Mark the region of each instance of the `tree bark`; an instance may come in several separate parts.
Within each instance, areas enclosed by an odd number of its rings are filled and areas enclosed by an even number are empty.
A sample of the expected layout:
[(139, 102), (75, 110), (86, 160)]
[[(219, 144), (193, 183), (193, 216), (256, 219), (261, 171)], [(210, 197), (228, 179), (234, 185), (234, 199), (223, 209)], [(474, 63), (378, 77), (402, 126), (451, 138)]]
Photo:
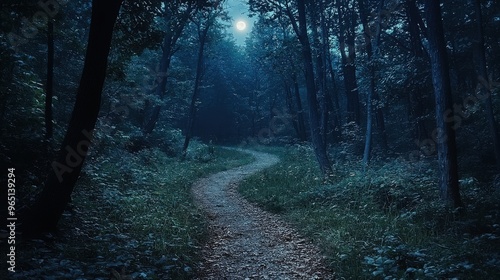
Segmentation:
[(113, 28), (121, 5), (123, 0), (92, 0), (92, 15), (87, 49), (84, 66), (76, 98), (76, 102), (67, 131), (58, 154), (52, 165), (53, 170), (49, 173), (43, 189), (35, 204), (23, 215), (22, 224), (23, 233), (29, 237), (46, 231), (54, 231), (69, 201), (87, 154), (91, 139), (91, 132), (95, 126), (100, 108), (101, 94), (106, 74), (108, 54), (110, 50)]
[(455, 133), (452, 127), (453, 123), (445, 121), (446, 111), (453, 111), (452, 97), (447, 54), (441, 15), (440, 1), (432, 0), (425, 0), (425, 11), (428, 27), (429, 54), (431, 63), (432, 77), (435, 95), (436, 113), (438, 162), (440, 177), (439, 181), (441, 198), (448, 204), (454, 207), (458, 207), (462, 206), (459, 190), (458, 177), (458, 170), (457, 155)]
[(51, 139), (53, 135), (53, 113), (52, 109), (53, 89), (53, 81), (54, 59), (54, 44), (53, 23), (52, 19), (48, 19), (47, 28), (47, 44), (48, 48), (47, 55), (47, 68), (45, 106), (45, 127), (46, 131), (45, 135), (46, 139)]

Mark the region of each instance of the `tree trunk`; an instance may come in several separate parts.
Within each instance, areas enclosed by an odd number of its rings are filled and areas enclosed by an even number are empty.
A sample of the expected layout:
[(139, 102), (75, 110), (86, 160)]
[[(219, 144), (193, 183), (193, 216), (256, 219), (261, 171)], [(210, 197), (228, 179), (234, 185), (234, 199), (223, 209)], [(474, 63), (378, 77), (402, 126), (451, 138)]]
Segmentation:
[[(326, 129), (326, 135), (325, 142), (327, 142), (331, 139), (336, 140), (336, 131), (340, 131), (339, 122), (336, 109), (332, 101), (333, 96), (336, 96), (335, 81), (333, 72), (328, 73), (332, 69), (331, 60), (331, 55), (330, 53), (331, 45), (329, 37), (329, 29), (326, 21), (324, 3), (320, 1), (319, 5), (321, 36), (321, 54), (322, 74), (324, 92), (323, 96), (325, 104), (326, 110), (325, 114), (328, 121), (325, 123)], [(329, 76), (331, 79), (331, 83), (328, 83)]]
[(48, 19), (47, 30), (47, 44), (48, 48), (47, 55), (47, 75), (46, 86), (45, 119), (46, 139), (51, 139), (53, 135), (53, 114), (52, 110), (53, 88), (53, 81), (54, 59), (54, 44), (53, 27), (53, 23), (52, 19)]
[(100, 108), (101, 94), (106, 74), (108, 54), (110, 50), (113, 28), (121, 5), (123, 0), (92, 0), (92, 15), (87, 49), (84, 66), (76, 98), (76, 102), (65, 137), (58, 155), (52, 165), (53, 170), (49, 174), (39, 198), (23, 217), (22, 222), (23, 234), (30, 236), (47, 231), (54, 231), (68, 203), (86, 157), (91, 140), (91, 132), (95, 126)]
[(333, 120), (331, 121), (335, 124), (333, 136), (334, 140), (340, 140), (342, 135), (341, 131), (342, 123), (341, 121), (342, 119), (340, 111), (340, 106), (338, 96), (338, 92), (335, 80), (335, 74), (333, 68), (333, 63), (330, 55), (329, 54), (328, 59), (328, 70), (331, 78), (332, 84), (332, 94), (328, 97), (330, 97), (330, 104), (331, 102), (333, 108), (331, 111), (333, 115)]
[(447, 111), (452, 111), (452, 97), (447, 54), (441, 15), (440, 1), (432, 0), (425, 0), (425, 13), (428, 25), (428, 31), (429, 53), (431, 63), (432, 77), (435, 95), (436, 113), (437, 135), (438, 162), (439, 166), (440, 178), (439, 182), (441, 197), (446, 203), (454, 207), (458, 207), (462, 206), (459, 190), (458, 177), (458, 170), (457, 155), (455, 133), (450, 122), (446, 122), (445, 117)]
[(357, 25), (357, 19), (356, 14), (354, 11), (354, 6), (349, 8), (347, 3), (341, 3), (341, 1), (337, 1), (339, 16), (339, 38), (340, 50), (342, 61), (342, 68), (347, 100), (347, 122), (351, 122), (353, 121), (358, 125), (360, 125), (361, 117), (359, 106), (359, 95), (357, 82), (355, 61), (356, 57), (355, 44), (355, 29)]
[[(427, 32), (423, 22), (422, 18), (416, 5), (416, 0), (406, 0), (405, 5), (406, 16), (410, 38), (411, 51), (417, 63), (416, 67), (421, 66), (423, 61), (428, 55), (425, 51), (425, 49), (422, 44), (421, 35)], [(409, 86), (410, 113), (415, 120), (414, 133), (414, 137), (420, 142), (429, 137), (428, 134), (424, 118), (424, 101), (422, 97), (423, 94), (422, 89), (421, 82), (417, 82), (409, 81), (408, 88)]]
[(377, 104), (380, 102), (380, 98), (377, 91), (373, 91), (373, 99), (377, 106), (375, 113), (378, 131), (380, 134), (381, 147), (384, 152), (386, 152), (389, 150), (388, 139), (385, 122), (385, 115), (383, 109)]
[(417, 57), (424, 57), (424, 48), (422, 45), (420, 33), (421, 33), (419, 26), (422, 19), (419, 13), (419, 11), (416, 5), (416, 0), (406, 0), (405, 5), (406, 18), (408, 23), (408, 29), (410, 36), (411, 49), (414, 56)]
[(376, 73), (377, 65), (379, 57), (381, 29), (381, 15), (385, 0), (379, 0), (379, 5), (377, 9), (378, 18), (377, 19), (376, 33), (373, 42), (372, 46), (373, 54), (371, 74), (371, 89), (373, 102), (377, 105), (375, 112), (376, 120), (377, 125), (380, 136), (381, 145), (380, 145), (384, 152), (388, 151), (388, 139), (386, 130), (384, 113), (382, 109), (379, 105), (380, 99), (378, 93), (376, 89)]
[[(203, 70), (204, 58), (204, 49), (207, 36), (211, 23), (207, 22), (206, 26), (203, 29), (199, 37), (199, 46), (197, 62), (195, 82), (192, 96), (190, 105), (190, 109), (188, 117), (188, 121), (186, 129), (185, 140), (183, 145), (182, 154), (184, 158), (186, 155), (188, 146), (192, 136), (197, 108), (196, 109), (196, 104), (199, 95), (201, 82), (203, 76), (204, 68)], [(212, 20), (214, 19), (208, 19), (208, 21)]]
[(326, 146), (320, 134), (320, 120), (316, 88), (315, 84), (312, 55), (309, 39), (307, 34), (306, 17), (305, 0), (298, 0), (299, 30), (298, 34), (302, 47), (302, 53), (305, 72), (307, 93), (307, 97), (309, 105), (309, 116), (312, 144), (323, 175), (328, 176), (332, 174), (331, 166), (326, 151)]
[[(312, 28), (314, 41), (313, 42), (315, 46), (314, 49), (316, 50), (314, 55), (316, 58), (316, 64), (315, 62), (316, 69), (315, 76), (319, 102), (320, 120), (320, 134), (322, 138), (322, 142), (325, 146), (327, 141), (328, 113), (326, 99), (326, 94), (327, 90), (326, 83), (326, 74), (325, 69), (322, 48), (323, 50), (323, 42), (320, 41), (320, 36), (317, 31), (317, 27), (316, 26)], [(313, 17), (313, 22), (316, 23), (316, 19)], [(310, 14), (316, 14), (314, 12)]]
[(299, 139), (304, 142), (307, 140), (306, 128), (305, 124), (304, 115), (304, 111), (302, 107), (302, 102), (300, 94), (299, 86), (296, 74), (295, 72), (293, 75), (294, 94), (297, 107), (297, 115), (298, 127), (300, 132)]
[(500, 169), (500, 138), (494, 114), (492, 102), (492, 97), (489, 80), (487, 72), (486, 60), (482, 14), (481, 4), (480, 0), (474, 0), (474, 3), (476, 16), (477, 48), (478, 83), (482, 92), (481, 96), (485, 97), (484, 99), (487, 117), (493, 145), (497, 168)]
[[(172, 44), (171, 39), (167, 34), (163, 41), (162, 52), (162, 56), (160, 60), (159, 72), (156, 79), (155, 95), (159, 97), (162, 101), (164, 98), (166, 89), (167, 79), (167, 73), (170, 65), (172, 53)], [(150, 134), (154, 129), (159, 118), (161, 109), (161, 105), (155, 105), (152, 110), (149, 117), (144, 125), (142, 130), (144, 134)]]
[(314, 48), (315, 66), (316, 70), (315, 75), (316, 83), (316, 87), (318, 91), (319, 106), (320, 112), (320, 132), (325, 149), (328, 141), (328, 135), (331, 134), (329, 129), (331, 108), (328, 103), (329, 88), (327, 82), (327, 71), (326, 67), (327, 63), (327, 55), (329, 48), (327, 40), (328, 36), (328, 31), (325, 23), (323, 3), (322, 1), (317, 1), (319, 2), (311, 3), (312, 11), (310, 12), (312, 25), (312, 32)]
[(378, 57), (381, 28), (381, 11), (384, 4), (384, 0), (379, 0), (379, 4), (377, 8), (376, 30), (375, 34), (371, 34), (370, 25), (369, 27), (367, 9), (365, 1), (359, 1), (360, 13), (360, 17), (363, 27), (365, 42), (365, 47), (368, 58), (368, 66), (370, 74), (370, 84), (368, 88), (367, 99), (367, 119), (365, 139), (365, 144), (363, 156), (363, 161), (362, 159), (364, 170), (368, 166), (372, 147), (372, 135), (373, 109), (372, 99), (376, 96), (376, 65)]
[[(373, 117), (372, 102), (372, 93), (370, 89), (367, 95), (367, 121), (366, 126), (365, 143), (362, 162), (363, 164), (363, 169), (366, 170), (370, 160), (371, 147), (372, 143), (372, 121)], [(373, 86), (373, 81), (370, 81), (370, 87)]]
[(298, 119), (298, 113), (295, 107), (295, 103), (293, 99), (292, 92), (292, 90), (290, 86), (287, 82), (284, 82), (284, 86), (283, 84), (285, 94), (286, 102), (288, 109), (289, 112), (291, 116), (292, 122), (293, 127), (297, 135), (297, 137), (300, 141), (304, 141), (301, 138), (301, 132), (299, 128)]

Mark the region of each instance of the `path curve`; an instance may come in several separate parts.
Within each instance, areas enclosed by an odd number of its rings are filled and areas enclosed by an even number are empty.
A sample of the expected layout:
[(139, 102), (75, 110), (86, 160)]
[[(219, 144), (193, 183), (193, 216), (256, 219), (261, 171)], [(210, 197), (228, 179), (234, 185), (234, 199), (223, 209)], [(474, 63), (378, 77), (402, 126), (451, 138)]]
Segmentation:
[(209, 240), (202, 250), (203, 263), (199, 267), (200, 274), (197, 279), (300, 279), (333, 279), (333, 274), (323, 265), (325, 261), (318, 249), (278, 217), (262, 210), (243, 199), (236, 190), (238, 182), (250, 175), (276, 164), (280, 160), (275, 156), (270, 154), (248, 150), (238, 150), (254, 155), (255, 159), (253, 163), (218, 173), (199, 180), (193, 186), (192, 191), (196, 202), (206, 213), (209, 219), (209, 227), (210, 233)]

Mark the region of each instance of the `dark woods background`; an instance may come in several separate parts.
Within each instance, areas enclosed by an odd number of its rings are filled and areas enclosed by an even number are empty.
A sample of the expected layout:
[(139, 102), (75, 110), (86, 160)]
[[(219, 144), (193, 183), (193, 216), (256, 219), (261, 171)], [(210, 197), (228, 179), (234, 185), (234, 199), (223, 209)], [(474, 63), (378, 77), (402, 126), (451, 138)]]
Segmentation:
[[(390, 152), (407, 155), (412, 151), (426, 150), (419, 156), (430, 156), (434, 153), (432, 144), (426, 147), (434, 129), (434, 106), (423, 4), (415, 1), (385, 1), (380, 8), (380, 1), (337, 1), (332, 3), (316, 2), (309, 7), (308, 24), (320, 97), (328, 117), (326, 136), (328, 145), (336, 146), (344, 142), (355, 145), (356, 141), (346, 141), (350, 130), (360, 128), (359, 137), (364, 138), (367, 93), (370, 89), (370, 68), (376, 68), (374, 111), (374, 150), (390, 147)], [(298, 126), (308, 125), (307, 103), (300, 45), (286, 11), (276, 11), (264, 1), (251, 1), (255, 11), (268, 10), (266, 15), (255, 14), (257, 22), (245, 46), (236, 46), (228, 37), (227, 23), (219, 19), (209, 30), (205, 43), (203, 79), (199, 96), (198, 121), (192, 133), (202, 139), (223, 143), (240, 143), (242, 139), (259, 136), (259, 130), (268, 126), (271, 118), (278, 115), (283, 117), (283, 128), (262, 136), (268, 140), (283, 138), (288, 142), (306, 139), (309, 130)], [(41, 158), (32, 154), (47, 151), (45, 138), (50, 138), (55, 147), (65, 131), (72, 109), (85, 54), (92, 3), (59, 5), (49, 23), (39, 12), (45, 9), (35, 3), (3, 1), (2, 6), (2, 142), (5, 151), (28, 152), (34, 160)], [(101, 135), (118, 141), (114, 133), (125, 133), (139, 142), (153, 107), (160, 104), (162, 109), (154, 128), (146, 134), (153, 138), (157, 130), (185, 129), (196, 71), (198, 45), (197, 23), (180, 14), (175, 14), (179, 19), (160, 20), (166, 15), (160, 1), (144, 1), (140, 3), (124, 3), (115, 29), (108, 73), (100, 114), (101, 127), (112, 127), (112, 134)], [(447, 115), (457, 129), (459, 150), (473, 153), (467, 159), (493, 164), (492, 141), (488, 131), (488, 110), (473, 97), (483, 83), (489, 84), (494, 95), (497, 57), (498, 4), (494, 1), (481, 1), (483, 37), (478, 39), (474, 1), (445, 1), (442, 8), (443, 22), (449, 61), (451, 84), (456, 113)], [(166, 81), (164, 96), (155, 96), (156, 82), (164, 76)], [(485, 52), (487, 76), (481, 80), (481, 51)], [(165, 24), (172, 24), (170, 31), (173, 42), (165, 42)], [(170, 57), (166, 71), (159, 66), (164, 52)], [(47, 85), (48, 68), (53, 68), (53, 85)], [(376, 59), (369, 56), (375, 38), (377, 42)], [(44, 97), (49, 87), (53, 93), (52, 101)], [(50, 62), (49, 45), (54, 47), (54, 60)], [(53, 128), (45, 124), (47, 114), (52, 118)], [(358, 139), (358, 153), (365, 140)], [(25, 157), (5, 154), (14, 160)], [(480, 39), (484, 40), (484, 48), (477, 47)], [(35, 149), (15, 149), (16, 145), (28, 147)], [(52, 110), (44, 109), (50, 101)], [(299, 94), (294, 94), (296, 82)]]

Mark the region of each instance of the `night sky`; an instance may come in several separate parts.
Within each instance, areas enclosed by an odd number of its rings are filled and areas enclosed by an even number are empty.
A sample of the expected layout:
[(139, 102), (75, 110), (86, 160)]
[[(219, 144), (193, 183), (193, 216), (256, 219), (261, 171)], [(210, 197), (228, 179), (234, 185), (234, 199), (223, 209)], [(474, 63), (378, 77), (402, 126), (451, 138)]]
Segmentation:
[[(231, 32), (233, 35), (237, 44), (240, 45), (244, 45), (245, 39), (249, 34), (253, 26), (254, 18), (250, 18), (248, 14), (248, 6), (246, 1), (238, 0), (227, 0), (225, 3), (228, 13), (231, 18)], [(242, 21), (246, 23), (247, 27), (243, 30), (239, 30), (236, 28), (236, 24), (238, 21)]]

